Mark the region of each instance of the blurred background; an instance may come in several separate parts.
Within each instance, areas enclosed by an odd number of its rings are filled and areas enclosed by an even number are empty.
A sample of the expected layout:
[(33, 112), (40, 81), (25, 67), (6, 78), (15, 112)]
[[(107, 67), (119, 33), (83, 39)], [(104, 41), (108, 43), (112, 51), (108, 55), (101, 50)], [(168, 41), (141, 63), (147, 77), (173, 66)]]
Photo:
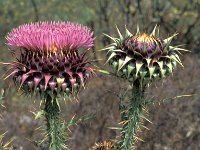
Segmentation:
[[(107, 66), (103, 66), (104, 62), (104, 54), (97, 51), (111, 42), (108, 38), (102, 35), (102, 32), (113, 36), (117, 36), (115, 25), (124, 33), (124, 26), (127, 25), (127, 27), (132, 33), (136, 33), (136, 25), (138, 24), (143, 32), (150, 32), (157, 23), (160, 27), (161, 36), (164, 38), (178, 32), (179, 34), (172, 43), (176, 45), (185, 44), (183, 47), (191, 51), (190, 53), (184, 53), (181, 58), (185, 67), (183, 69), (179, 66), (172, 77), (164, 80), (162, 84), (158, 83), (152, 84), (146, 95), (151, 98), (153, 95), (155, 99), (155, 105), (151, 106), (147, 118), (153, 122), (153, 124), (146, 122), (144, 123), (150, 130), (143, 129), (143, 132), (138, 134), (145, 142), (138, 141), (138, 150), (200, 150), (200, 47), (200, 0), (115, 0), (0, 0), (0, 48), (1, 52), (0, 59), (1, 62), (8, 62), (13, 59), (5, 44), (5, 36), (11, 29), (25, 23), (47, 20), (56, 20), (71, 21), (84, 24), (90, 27), (94, 32), (96, 38), (95, 43), (95, 47), (91, 50), (90, 57), (96, 60), (96, 63), (99, 67), (109, 69)], [(62, 103), (62, 112), (64, 120), (69, 120), (74, 114), (78, 118), (83, 115), (95, 115), (94, 119), (81, 123), (77, 126), (71, 128), (70, 139), (69, 141), (71, 150), (88, 150), (94, 143), (110, 139), (114, 139), (120, 134), (114, 130), (108, 128), (118, 126), (119, 118), (118, 104), (119, 98), (116, 93), (127, 87), (128, 83), (113, 77), (97, 74), (88, 84), (86, 89), (80, 93), (80, 101), (66, 104)], [(0, 112), (2, 116), (0, 122), (0, 133), (7, 132), (3, 142), (13, 139), (12, 143), (15, 150), (33, 150), (37, 149), (33, 141), (42, 139), (41, 131), (35, 129), (42, 125), (42, 120), (35, 120), (33, 113), (39, 109), (39, 99), (30, 98), (24, 97), (21, 93), (16, 91), (11, 79), (5, 80), (1, 79), (0, 85), (1, 89), (5, 89), (5, 100), (4, 104), (6, 108), (2, 108)], [(6, 72), (7, 66), (1, 64), (0, 73), (1, 76)], [(168, 100), (162, 100), (165, 98), (172, 98), (180, 95), (191, 95), (191, 96)]]

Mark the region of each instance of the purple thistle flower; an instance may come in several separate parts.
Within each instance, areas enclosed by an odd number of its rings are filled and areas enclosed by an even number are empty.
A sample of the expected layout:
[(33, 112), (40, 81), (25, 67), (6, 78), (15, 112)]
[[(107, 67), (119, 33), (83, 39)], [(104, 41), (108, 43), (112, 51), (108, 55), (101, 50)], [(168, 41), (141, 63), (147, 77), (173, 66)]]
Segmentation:
[(7, 44), (11, 50), (16, 50), (17, 48), (21, 48), (30, 50), (35, 51), (66, 51), (81, 48), (89, 48), (93, 46), (93, 34), (88, 28), (78, 24), (74, 24), (69, 22), (35, 22), (37, 23), (26, 24), (22, 25), (17, 28), (12, 30), (8, 35), (6, 39), (7, 39)]
[(50, 91), (51, 91), (55, 97), (59, 94), (63, 94), (67, 95), (77, 93), (81, 87), (83, 87), (86, 81), (90, 78), (93, 73), (93, 69), (87, 65), (91, 62), (85, 59), (86, 50), (82, 53), (79, 52), (78, 49), (88, 49), (92, 47), (94, 39), (93, 34), (88, 28), (78, 24), (74, 24), (69, 22), (38, 22), (34, 23), (22, 25), (15, 29), (10, 32), (7, 37), (7, 44), (11, 50), (16, 51), (14, 50), (21, 49), (21, 54), (19, 58), (17, 58), (17, 62), (12, 62), (8, 64), (12, 65), (8, 75), (6, 78), (12, 75), (15, 83), (27, 93), (32, 93), (39, 92), (41, 95)]

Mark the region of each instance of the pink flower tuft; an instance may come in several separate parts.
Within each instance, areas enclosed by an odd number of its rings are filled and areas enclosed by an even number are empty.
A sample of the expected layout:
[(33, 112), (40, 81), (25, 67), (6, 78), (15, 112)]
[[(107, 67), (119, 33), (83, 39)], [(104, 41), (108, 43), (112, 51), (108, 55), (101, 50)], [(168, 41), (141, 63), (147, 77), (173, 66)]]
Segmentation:
[(35, 22), (37, 23), (26, 24), (22, 25), (17, 28), (13, 29), (8, 35), (6, 38), (7, 40), (7, 44), (11, 50), (22, 49), (20, 48), (35, 51), (66, 51), (81, 48), (91, 48), (93, 45), (94, 38), (93, 37), (93, 32), (91, 32), (89, 28), (86, 27), (79, 24), (76, 24), (68, 22)]

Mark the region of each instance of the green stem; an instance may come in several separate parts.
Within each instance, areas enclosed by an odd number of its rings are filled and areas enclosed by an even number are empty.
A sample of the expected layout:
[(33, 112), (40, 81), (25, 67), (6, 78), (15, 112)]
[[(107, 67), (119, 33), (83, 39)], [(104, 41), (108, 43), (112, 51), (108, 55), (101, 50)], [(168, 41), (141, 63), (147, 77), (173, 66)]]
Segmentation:
[(52, 99), (50, 95), (47, 95), (47, 97), (44, 110), (45, 111), (45, 115), (47, 123), (46, 126), (48, 141), (48, 149), (51, 150), (61, 150), (65, 149), (65, 141), (64, 131), (62, 129), (62, 124), (59, 117), (60, 113), (59, 107), (56, 101), (56, 99)]
[(132, 85), (132, 94), (129, 105), (128, 106), (122, 105), (122, 102), (120, 105), (121, 118), (123, 125), (121, 132), (121, 139), (119, 142), (118, 149), (121, 150), (133, 150), (137, 138), (137, 132), (139, 129), (143, 115), (143, 111), (144, 105), (143, 107), (144, 101), (144, 92), (145, 86), (141, 84), (142, 83), (138, 80), (135, 80)]

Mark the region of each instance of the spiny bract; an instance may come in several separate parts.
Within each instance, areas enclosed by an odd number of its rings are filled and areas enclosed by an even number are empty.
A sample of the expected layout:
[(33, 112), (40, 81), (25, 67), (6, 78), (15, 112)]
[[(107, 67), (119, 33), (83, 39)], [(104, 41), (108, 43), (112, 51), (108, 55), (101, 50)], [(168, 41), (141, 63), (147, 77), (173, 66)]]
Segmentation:
[[(33, 93), (37, 92), (41, 95), (45, 93), (50, 93), (56, 96), (59, 94), (63, 94), (67, 95), (77, 93), (81, 87), (83, 87), (85, 82), (90, 78), (93, 71), (88, 65), (91, 62), (85, 58), (86, 50), (83, 51), (83, 49), (90, 49), (93, 45), (93, 34), (88, 28), (78, 24), (74, 24), (69, 22), (38, 22), (34, 23), (22, 25), (15, 29), (10, 32), (7, 37), (7, 44), (12, 51), (15, 52), (15, 50), (20, 49), (20, 56), (15, 62), (8, 63), (11, 67), (8, 75), (6, 78), (12, 75), (15, 83), (22, 89), (27, 93)], [(83, 53), (80, 53), (80, 49), (82, 49)]]
[(107, 55), (109, 55), (107, 61), (112, 67), (116, 72), (117, 76), (120, 76), (124, 78), (128, 78), (129, 80), (133, 81), (137, 79), (146, 80), (150, 80), (158, 78), (163, 78), (171, 74), (175, 68), (177, 63), (182, 64), (180, 59), (178, 55), (181, 51), (188, 51), (177, 46), (174, 47), (170, 45), (172, 39), (178, 34), (175, 34), (168, 38), (163, 40), (159, 36), (159, 29), (155, 26), (151, 34), (144, 33), (140, 33), (138, 26), (136, 35), (132, 35), (126, 27), (126, 33), (124, 38), (117, 27), (119, 38), (115, 38), (104, 34), (115, 42), (101, 50), (108, 50)]

